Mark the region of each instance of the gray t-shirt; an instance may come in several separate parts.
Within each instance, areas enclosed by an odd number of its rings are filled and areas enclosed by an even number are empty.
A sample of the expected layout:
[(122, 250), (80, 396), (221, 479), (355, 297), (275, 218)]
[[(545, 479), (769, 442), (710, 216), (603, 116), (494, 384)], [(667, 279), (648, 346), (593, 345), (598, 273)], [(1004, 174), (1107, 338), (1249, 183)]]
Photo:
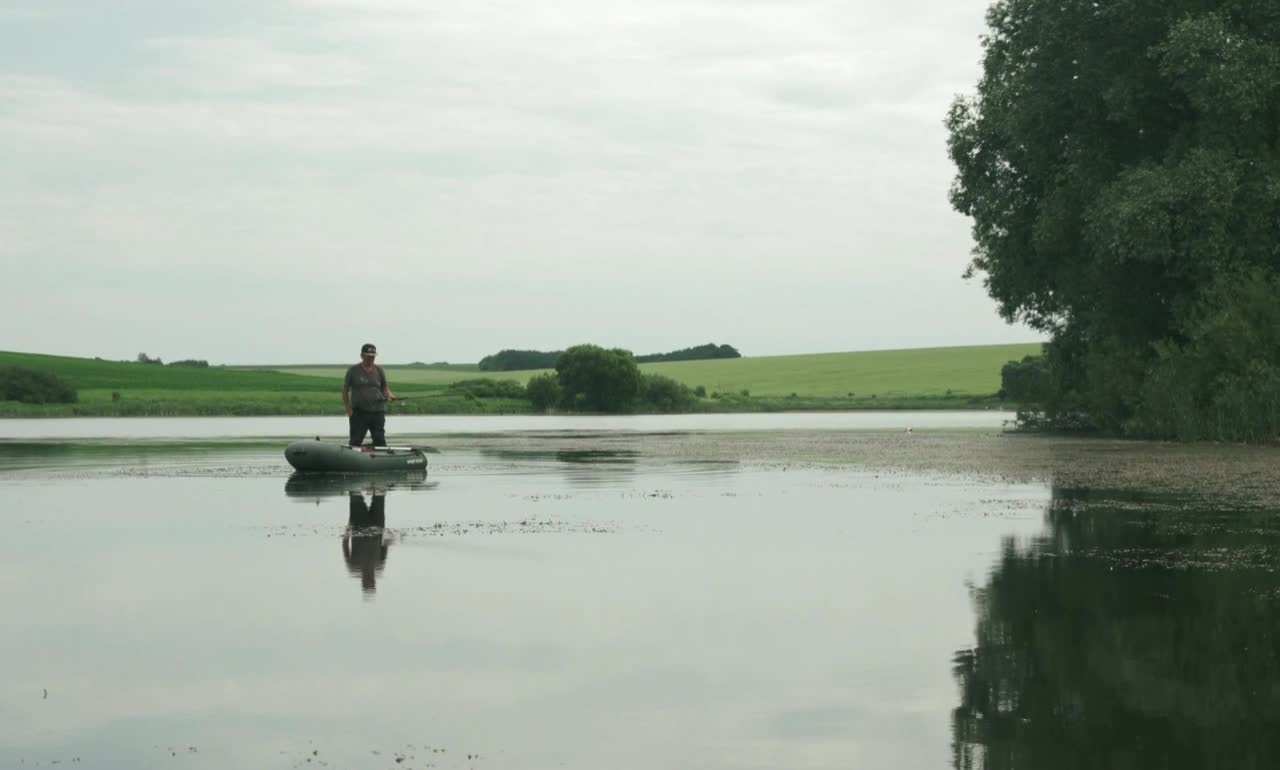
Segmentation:
[(354, 409), (369, 412), (385, 411), (385, 400), (382, 392), (387, 382), (385, 372), (381, 366), (375, 365), (368, 371), (359, 363), (349, 368), (345, 376), (344, 384), (350, 389), (351, 402)]

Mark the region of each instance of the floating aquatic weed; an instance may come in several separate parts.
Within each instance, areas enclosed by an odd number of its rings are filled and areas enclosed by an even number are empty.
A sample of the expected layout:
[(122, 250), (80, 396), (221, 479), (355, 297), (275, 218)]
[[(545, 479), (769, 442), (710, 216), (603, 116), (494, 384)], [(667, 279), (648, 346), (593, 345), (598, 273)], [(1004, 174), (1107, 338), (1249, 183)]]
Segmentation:
[(265, 527), (266, 537), (295, 537), (299, 536), (340, 537), (347, 533), (354, 537), (384, 534), (397, 539), (413, 536), (434, 537), (473, 535), (526, 534), (610, 534), (626, 529), (630, 531), (654, 531), (633, 523), (622, 524), (611, 520), (576, 521), (548, 518), (529, 517), (521, 520), (440, 521), (429, 524), (397, 526), (375, 526), (353, 529), (344, 526), (316, 527), (310, 524), (276, 525)]
[(1212, 571), (1235, 570), (1257, 570), (1276, 573), (1279, 565), (1276, 549), (1266, 545), (1251, 545), (1190, 548), (1162, 547), (1097, 548), (1087, 549), (1077, 552), (1080, 557), (1095, 559), (1128, 569), (1157, 568), (1175, 570), (1199, 570)]

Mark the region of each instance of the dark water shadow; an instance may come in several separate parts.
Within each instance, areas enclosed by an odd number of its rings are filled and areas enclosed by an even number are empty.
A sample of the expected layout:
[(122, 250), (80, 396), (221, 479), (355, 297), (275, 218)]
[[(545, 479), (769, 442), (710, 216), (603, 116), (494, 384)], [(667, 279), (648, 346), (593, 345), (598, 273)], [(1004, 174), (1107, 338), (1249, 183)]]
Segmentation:
[(740, 462), (736, 460), (666, 460), (657, 464), (640, 451), (624, 449), (566, 449), (562, 450), (485, 448), (480, 450), (480, 455), (503, 464), (506, 472), (531, 474), (556, 473), (570, 485), (590, 487), (613, 486), (625, 484), (644, 474), (649, 473), (665, 477), (694, 475), (707, 477), (732, 475), (740, 470)]
[(284, 489), (286, 496), (291, 500), (305, 502), (316, 502), (325, 497), (338, 497), (357, 493), (384, 494), (390, 491), (421, 491), (434, 489), (439, 486), (439, 481), (429, 480), (426, 470), (407, 470), (357, 474), (295, 472), (286, 481)]
[(985, 584), (971, 590), (976, 618), (976, 647), (958, 651), (953, 662), (961, 699), (952, 716), (953, 764), (956, 768), (1051, 770), (1058, 768), (1280, 768), (1280, 512), (1213, 507), (1211, 501), (1156, 494), (1068, 488), (1054, 490), (1043, 533), (1029, 542), (1006, 541)]
[(533, 475), (556, 474), (570, 484), (585, 486), (598, 486), (625, 483), (637, 474), (640, 453), (633, 450), (567, 450), (483, 448), (479, 454), (491, 462), (504, 473), (518, 475)]
[(208, 441), (204, 442), (142, 441), (89, 441), (67, 442), (45, 441), (0, 441), (0, 472), (15, 471), (52, 470), (65, 472), (134, 466), (161, 468), (168, 466), (191, 468), (207, 468), (211, 462), (220, 461), (244, 462), (245, 457), (255, 462), (275, 448), (273, 443), (254, 441)]

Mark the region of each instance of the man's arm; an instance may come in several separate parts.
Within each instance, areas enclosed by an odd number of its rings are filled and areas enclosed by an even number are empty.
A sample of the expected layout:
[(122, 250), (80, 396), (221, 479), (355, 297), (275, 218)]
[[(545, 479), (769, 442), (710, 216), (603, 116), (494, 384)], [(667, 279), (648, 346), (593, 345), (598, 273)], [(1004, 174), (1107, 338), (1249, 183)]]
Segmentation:
[(391, 401), (395, 400), (396, 396), (390, 391), (388, 382), (386, 376), (385, 371), (379, 366), (379, 370), (382, 376), (383, 390), (383, 395), (386, 400)]
[(352, 417), (353, 411), (350, 399), (350, 389), (348, 383), (344, 381), (342, 392), (342, 397), (345, 409), (345, 412), (348, 417)]

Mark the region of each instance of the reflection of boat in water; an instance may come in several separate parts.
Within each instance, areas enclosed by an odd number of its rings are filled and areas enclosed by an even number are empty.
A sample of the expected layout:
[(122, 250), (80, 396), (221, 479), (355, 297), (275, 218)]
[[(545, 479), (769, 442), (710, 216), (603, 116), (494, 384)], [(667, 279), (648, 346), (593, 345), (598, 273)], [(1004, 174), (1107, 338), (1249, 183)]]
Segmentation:
[(399, 470), (425, 469), (427, 465), (426, 451), (419, 447), (383, 447), (361, 446), (354, 447), (344, 444), (323, 442), (317, 437), (313, 440), (304, 440), (291, 443), (285, 449), (286, 460), (298, 471), (364, 473)]
[(294, 472), (285, 483), (286, 498), (299, 502), (315, 503), (318, 507), (327, 497), (326, 508), (335, 504), (334, 498), (349, 498), (348, 521), (342, 535), (342, 554), (348, 573), (359, 579), (366, 598), (372, 598), (385, 567), (389, 548), (397, 539), (395, 533), (386, 526), (386, 499), (389, 492), (429, 490), (438, 487), (438, 482), (428, 481), (426, 469), (388, 471), (376, 473), (334, 473)]
[(389, 471), (374, 473), (330, 473), (296, 472), (290, 476), (285, 485), (285, 493), (288, 498), (310, 501), (325, 497), (336, 497), (363, 493), (382, 494), (390, 490), (421, 490), (434, 488), (439, 482), (428, 481), (426, 469), (413, 470)]
[(412, 471), (394, 471), (378, 473), (355, 473), (349, 474), (296, 472), (286, 481), (285, 491), (287, 498), (300, 502), (320, 503), (325, 498), (349, 498), (348, 522), (342, 536), (342, 554), (349, 574), (359, 579), (366, 598), (372, 598), (377, 582), (385, 568), (389, 546), (395, 542), (395, 535), (386, 525), (386, 496), (390, 491), (435, 489), (439, 482), (428, 481), (426, 470), (421, 469)]

